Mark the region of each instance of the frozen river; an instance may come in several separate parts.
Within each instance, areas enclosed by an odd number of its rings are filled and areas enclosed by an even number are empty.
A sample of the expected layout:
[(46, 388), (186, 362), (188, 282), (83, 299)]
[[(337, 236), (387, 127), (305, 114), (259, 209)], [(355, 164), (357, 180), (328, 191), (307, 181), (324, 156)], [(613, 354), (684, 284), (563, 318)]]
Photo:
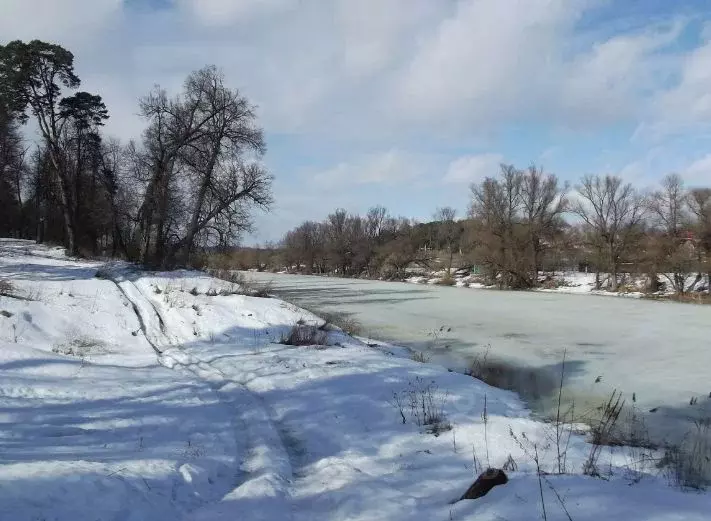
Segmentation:
[[(711, 307), (601, 296), (524, 292), (507, 292), (372, 281), (260, 273), (249, 273), (248, 277), (273, 284), (274, 292), (284, 299), (313, 310), (350, 316), (362, 324), (361, 335), (400, 344), (430, 353), (433, 360), (460, 369), (490, 345), (488, 356), (552, 374), (559, 373), (563, 352), (567, 351), (566, 384), (568, 395), (584, 401), (600, 399), (615, 388), (624, 392), (628, 402), (634, 392), (640, 410), (655, 410), (648, 416), (655, 429), (667, 430), (680, 419), (698, 417), (702, 410), (711, 411)], [(693, 396), (698, 403), (689, 405)]]

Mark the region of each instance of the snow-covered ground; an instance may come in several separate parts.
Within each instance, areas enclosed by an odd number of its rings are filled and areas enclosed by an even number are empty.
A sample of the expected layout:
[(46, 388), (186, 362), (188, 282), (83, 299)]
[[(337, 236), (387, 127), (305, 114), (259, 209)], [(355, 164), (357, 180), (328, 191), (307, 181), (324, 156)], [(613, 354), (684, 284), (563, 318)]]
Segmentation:
[[(672, 489), (656, 469), (637, 459), (638, 452), (625, 448), (605, 449), (598, 465), (606, 480), (580, 475), (590, 447), (581, 436), (573, 435), (567, 450), (567, 475), (546, 475), (541, 490), (531, 455), (537, 447), (544, 471), (555, 471), (557, 460), (551, 425), (534, 420), (517, 397), (436, 365), (415, 362), (394, 346), (365, 344), (338, 331), (329, 331), (326, 346), (291, 347), (278, 342), (297, 322), (321, 326), (320, 318), (279, 300), (241, 296), (233, 285), (195, 272), (145, 273), (124, 266), (65, 260), (62, 252), (15, 240), (0, 240), (0, 277), (14, 284), (13, 297), (0, 296), (0, 521), (279, 520), (528, 520), (540, 518), (542, 492), (548, 520), (569, 519), (577, 520), (708, 520), (711, 496)], [(405, 405), (402, 416), (393, 402), (429, 391), (453, 428), (436, 436), (416, 424)], [(453, 503), (475, 478), (474, 464), (502, 466), (510, 456), (518, 464), (507, 485), (495, 488), (484, 498)]]

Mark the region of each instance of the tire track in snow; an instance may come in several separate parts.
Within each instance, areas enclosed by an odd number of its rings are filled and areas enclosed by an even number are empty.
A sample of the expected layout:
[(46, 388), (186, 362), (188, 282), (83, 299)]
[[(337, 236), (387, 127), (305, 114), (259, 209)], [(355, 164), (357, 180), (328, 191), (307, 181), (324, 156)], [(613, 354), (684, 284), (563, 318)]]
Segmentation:
[[(227, 377), (224, 373), (207, 362), (196, 359), (180, 350), (180, 344), (170, 338), (165, 322), (156, 307), (130, 279), (131, 273), (125, 270), (106, 270), (109, 276), (132, 306), (137, 316), (143, 334), (158, 356), (159, 363), (169, 369), (187, 372), (206, 384), (217, 394), (221, 402), (236, 413), (231, 420), (235, 433), (235, 441), (239, 447), (241, 437), (246, 437), (247, 455), (240, 464), (240, 473), (236, 486), (218, 502), (201, 507), (185, 517), (186, 521), (232, 521), (237, 513), (240, 520), (248, 521), (253, 520), (292, 519), (291, 495), (289, 490), (293, 474), (290, 455), (286, 448), (281, 434), (265, 406), (246, 386)], [(245, 510), (244, 503), (250, 505)]]

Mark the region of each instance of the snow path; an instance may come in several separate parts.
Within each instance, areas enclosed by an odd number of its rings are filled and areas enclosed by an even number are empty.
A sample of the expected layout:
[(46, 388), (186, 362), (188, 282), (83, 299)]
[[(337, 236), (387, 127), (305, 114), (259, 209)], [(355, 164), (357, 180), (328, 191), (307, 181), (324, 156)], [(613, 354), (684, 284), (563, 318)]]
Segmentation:
[(289, 485), (292, 478), (291, 457), (288, 452), (264, 402), (248, 390), (246, 386), (232, 380), (208, 361), (197, 359), (181, 350), (178, 332), (170, 331), (156, 304), (146, 297), (131, 279), (135, 276), (130, 269), (106, 270), (112, 280), (131, 303), (137, 315), (146, 338), (159, 355), (159, 362), (167, 368), (188, 373), (199, 380), (205, 382), (233, 412), (235, 432), (239, 432), (246, 440), (245, 452), (247, 456), (240, 464), (242, 475), (237, 486), (218, 503), (204, 507), (190, 514), (190, 519), (197, 521), (220, 521), (234, 518), (234, 507), (231, 503), (247, 498), (262, 505), (242, 512), (240, 517), (246, 521), (279, 518), (289, 520), (291, 515), (284, 517), (285, 513), (291, 513)]

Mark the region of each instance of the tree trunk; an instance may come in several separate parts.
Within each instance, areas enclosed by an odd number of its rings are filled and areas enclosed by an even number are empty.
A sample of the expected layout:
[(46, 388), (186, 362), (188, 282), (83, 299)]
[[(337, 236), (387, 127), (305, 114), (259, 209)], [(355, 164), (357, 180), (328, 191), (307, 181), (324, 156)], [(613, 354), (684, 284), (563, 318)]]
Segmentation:
[(618, 288), (617, 273), (618, 268), (617, 261), (616, 257), (614, 253), (614, 249), (611, 244), (609, 248), (610, 264), (610, 287), (611, 291), (616, 292)]
[(186, 260), (190, 260), (189, 259), (194, 247), (194, 238), (198, 231), (200, 215), (211, 179), (211, 176), (206, 175), (203, 180), (199, 189), (187, 235), (185, 240)]
[(60, 158), (60, 153), (53, 145), (49, 147), (51, 161), (58, 185), (60, 196), (60, 204), (65, 226), (67, 255), (75, 257), (78, 253), (78, 246), (76, 240), (76, 224), (74, 221), (74, 202), (72, 198), (70, 183), (66, 171), (62, 169), (62, 162)]

